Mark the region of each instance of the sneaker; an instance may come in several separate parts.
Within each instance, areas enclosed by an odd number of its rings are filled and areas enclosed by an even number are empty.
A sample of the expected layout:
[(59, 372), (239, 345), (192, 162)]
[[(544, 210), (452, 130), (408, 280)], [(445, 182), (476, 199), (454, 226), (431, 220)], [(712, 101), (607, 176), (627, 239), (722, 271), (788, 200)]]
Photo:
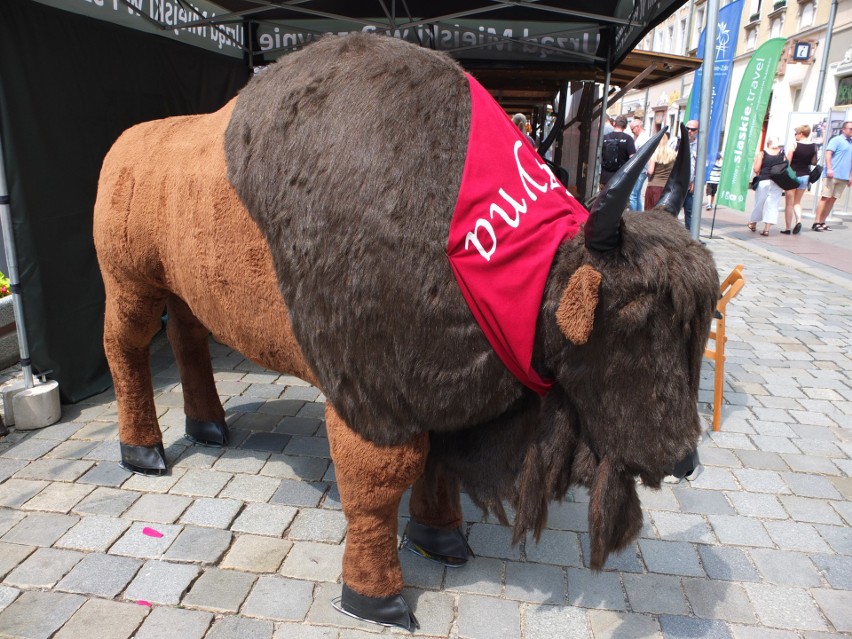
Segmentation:
[(705, 208), (707, 210), (711, 210), (712, 206), (709, 204), (707, 204)]

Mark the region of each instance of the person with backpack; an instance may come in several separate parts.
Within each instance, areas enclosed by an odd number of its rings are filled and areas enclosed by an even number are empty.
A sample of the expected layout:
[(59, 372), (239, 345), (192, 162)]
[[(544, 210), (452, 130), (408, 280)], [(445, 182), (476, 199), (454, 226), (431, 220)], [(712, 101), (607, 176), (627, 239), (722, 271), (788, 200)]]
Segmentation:
[(622, 115), (615, 118), (614, 131), (604, 135), (601, 154), (601, 163), (600, 186), (604, 187), (612, 176), (621, 168), (636, 151), (635, 143), (632, 137), (623, 131), (627, 126), (627, 118)]

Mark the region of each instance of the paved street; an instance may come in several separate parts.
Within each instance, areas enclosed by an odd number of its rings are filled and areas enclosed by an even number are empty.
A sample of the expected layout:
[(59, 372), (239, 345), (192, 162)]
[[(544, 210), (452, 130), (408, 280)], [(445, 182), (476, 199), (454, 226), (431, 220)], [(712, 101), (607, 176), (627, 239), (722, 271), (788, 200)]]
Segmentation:
[[(524, 638), (629, 639), (649, 637), (733, 639), (827, 639), (852, 635), (852, 218), (838, 216), (832, 233), (803, 232), (799, 235), (761, 237), (745, 230), (746, 215), (720, 208), (711, 240), (707, 210), (703, 233), (722, 277), (741, 262), (748, 284), (729, 307), (725, 402), (721, 433), (706, 432), (699, 450), (706, 469), (695, 481), (654, 491), (640, 487), (646, 522), (639, 541), (596, 574), (589, 570), (585, 495), (581, 490), (553, 509), (541, 542), (509, 546), (510, 533), (466, 503), (467, 533), (477, 558), (462, 569), (447, 569), (403, 552), (407, 596), (422, 626), (417, 635), (479, 639)], [(119, 467), (115, 400), (110, 392), (64, 408), (60, 423), (38, 431), (11, 432), (0, 443), (0, 637), (75, 639), (196, 639), (357, 639), (406, 633), (358, 622), (332, 610), (331, 599), (338, 596), (345, 528), (323, 425), (323, 396), (304, 382), (260, 369), (224, 346), (211, 342), (217, 381), (236, 443), (225, 451), (188, 444), (183, 438), (182, 394), (168, 343), (161, 334), (152, 346), (156, 399), (172, 472), (161, 478), (134, 476)], [(712, 364), (704, 361), (699, 410), (709, 426), (712, 397)], [(19, 369), (4, 370), (1, 383), (21, 377)]]

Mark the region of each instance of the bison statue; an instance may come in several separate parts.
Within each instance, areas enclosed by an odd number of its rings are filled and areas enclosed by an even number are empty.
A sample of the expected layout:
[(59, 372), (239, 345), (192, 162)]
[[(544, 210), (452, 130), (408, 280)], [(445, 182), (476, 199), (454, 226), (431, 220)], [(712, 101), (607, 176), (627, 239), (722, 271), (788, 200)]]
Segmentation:
[(188, 438), (215, 446), (229, 443), (225, 414), (216, 391), (208, 348), (209, 332), (256, 363), (312, 382), (326, 395), (326, 426), (348, 530), (343, 563), (341, 610), (360, 618), (411, 629), (417, 623), (405, 600), (397, 546), (397, 515), (402, 494), (412, 486), (406, 544), (424, 556), (458, 566), (472, 556), (462, 531), (461, 490), (506, 523), (505, 503), (514, 510), (514, 539), (542, 531), (550, 501), (564, 497), (571, 484), (588, 488), (592, 568), (637, 537), (642, 519), (635, 478), (654, 488), (701, 434), (696, 404), (701, 359), (719, 289), (713, 258), (675, 222), (688, 183), (689, 159), (682, 150), (658, 208), (641, 214), (623, 213), (632, 185), (660, 138), (656, 138), (616, 174), (589, 213), (566, 191), (490, 96), (448, 56), (375, 34), (327, 38), (282, 59), (251, 80), (238, 97), (213, 114), (164, 119), (135, 126), (120, 136), (103, 163), (95, 209), (94, 237), (106, 293), (104, 344), (115, 385), (122, 464), (137, 473), (164, 473), (166, 464), (153, 398), (148, 346), (168, 308), (167, 332), (180, 371)]

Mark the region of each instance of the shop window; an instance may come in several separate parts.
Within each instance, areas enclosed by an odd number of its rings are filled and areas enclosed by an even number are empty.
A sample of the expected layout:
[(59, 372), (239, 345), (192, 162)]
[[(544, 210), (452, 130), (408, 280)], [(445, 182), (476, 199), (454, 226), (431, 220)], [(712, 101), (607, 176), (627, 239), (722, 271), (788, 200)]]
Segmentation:
[(804, 1), (800, 3), (799, 8), (798, 30), (800, 30), (813, 26), (815, 13), (815, 2)]

